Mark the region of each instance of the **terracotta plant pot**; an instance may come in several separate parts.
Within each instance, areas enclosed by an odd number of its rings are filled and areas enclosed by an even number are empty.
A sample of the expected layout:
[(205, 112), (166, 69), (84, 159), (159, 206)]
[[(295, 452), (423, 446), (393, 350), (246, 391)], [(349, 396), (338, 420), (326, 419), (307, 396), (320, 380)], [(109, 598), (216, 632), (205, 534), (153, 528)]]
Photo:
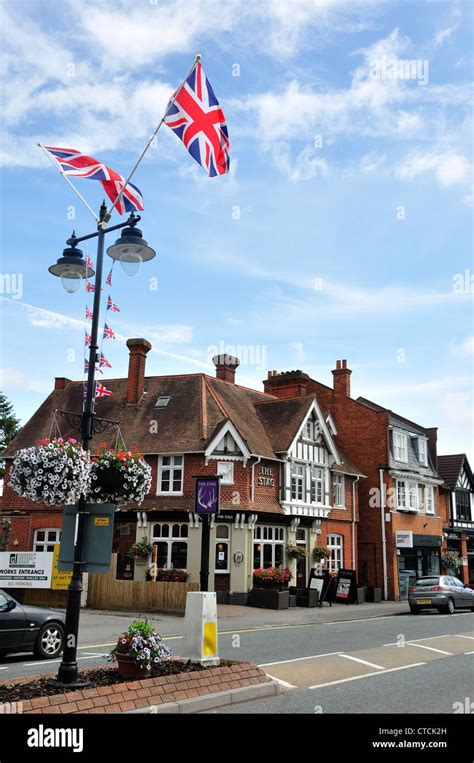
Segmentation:
[(132, 656), (128, 654), (121, 654), (117, 653), (116, 657), (118, 665), (118, 669), (120, 674), (123, 678), (135, 678), (142, 677), (145, 672), (140, 666), (135, 663)]

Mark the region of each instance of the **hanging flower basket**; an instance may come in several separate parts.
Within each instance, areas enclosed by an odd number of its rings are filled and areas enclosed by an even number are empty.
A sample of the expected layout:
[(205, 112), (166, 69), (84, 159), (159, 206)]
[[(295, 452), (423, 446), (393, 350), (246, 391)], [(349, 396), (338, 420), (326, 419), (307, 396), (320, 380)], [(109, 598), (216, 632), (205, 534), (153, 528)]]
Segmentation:
[(331, 554), (330, 550), (325, 546), (315, 546), (312, 551), (312, 558), (315, 562), (319, 562), (327, 560)]
[(142, 540), (132, 545), (128, 551), (128, 555), (138, 560), (143, 560), (145, 561), (151, 552), (153, 547), (146, 541), (146, 537), (143, 537)]
[(121, 450), (117, 451), (108, 447), (106, 443), (101, 443), (98, 452), (92, 458), (91, 487), (89, 499), (99, 502), (121, 503), (130, 501), (140, 505), (148, 492), (152, 482), (151, 468), (142, 457), (136, 445), (131, 451)]
[(448, 570), (451, 569), (458, 570), (461, 565), (461, 563), (458, 552), (454, 551), (448, 551), (441, 555), (441, 563), (443, 567)]
[(170, 650), (164, 645), (160, 636), (146, 621), (138, 619), (133, 621), (127, 631), (119, 637), (116, 644), (107, 657), (108, 661), (117, 661), (120, 674), (125, 678), (142, 676), (146, 673), (151, 673), (152, 669), (171, 656)]
[(306, 551), (302, 547), (295, 544), (289, 544), (286, 549), (288, 557), (292, 559), (298, 560), (306, 557)]
[(46, 439), (40, 440), (36, 446), (20, 450), (16, 454), (11, 468), (9, 486), (21, 496), (37, 503), (52, 505), (77, 503), (81, 495), (88, 492), (91, 480), (91, 465), (89, 455), (72, 437), (67, 440), (57, 438), (52, 440)]

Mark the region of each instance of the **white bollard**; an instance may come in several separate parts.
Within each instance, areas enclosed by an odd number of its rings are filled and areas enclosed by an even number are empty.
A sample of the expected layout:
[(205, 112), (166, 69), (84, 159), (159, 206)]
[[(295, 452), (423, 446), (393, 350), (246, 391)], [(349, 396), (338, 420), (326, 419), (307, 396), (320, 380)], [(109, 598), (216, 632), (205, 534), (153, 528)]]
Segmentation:
[(215, 592), (187, 592), (184, 632), (181, 657), (204, 665), (220, 665), (220, 660), (218, 654), (217, 607)]

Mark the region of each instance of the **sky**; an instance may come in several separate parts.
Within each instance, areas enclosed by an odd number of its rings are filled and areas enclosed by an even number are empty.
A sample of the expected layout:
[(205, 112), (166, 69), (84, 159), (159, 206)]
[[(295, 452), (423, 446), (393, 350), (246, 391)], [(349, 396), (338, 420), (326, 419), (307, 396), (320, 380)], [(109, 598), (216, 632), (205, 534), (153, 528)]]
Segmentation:
[[(225, 113), (231, 142), (231, 173), (210, 179), (167, 126), (163, 126), (133, 179), (146, 200), (140, 228), (157, 255), (133, 279), (115, 267), (111, 295), (121, 312), (106, 315), (118, 338), (104, 342), (104, 351), (112, 365), (111, 378), (127, 375), (127, 337), (146, 337), (154, 346), (147, 359), (147, 374), (214, 373), (212, 355), (226, 351), (241, 358), (236, 381), (260, 390), (269, 370), (301, 369), (329, 386), (337, 359), (345, 358), (352, 371), (352, 397), (367, 397), (424, 426), (438, 426), (438, 453), (472, 453), (472, 380), (474, 345), (472, 310), (474, 279), (472, 221), (472, 5), (471, 1), (290, 0), (2, 0), (1, 9), (3, 118), (0, 137), (1, 175), (1, 239), (2, 369), (0, 386), (24, 423), (53, 388), (54, 376), (82, 379), (85, 305), (93, 307), (84, 287), (71, 296), (49, 272), (74, 229), (79, 236), (95, 231), (95, 221), (37, 146), (37, 142), (73, 148), (93, 155), (126, 177), (162, 116), (168, 100), (200, 52), (204, 70)], [(99, 182), (77, 179), (74, 184), (96, 210), (104, 195)], [(86, 242), (82, 250), (95, 261), (95, 242)], [(111, 224), (123, 220), (115, 212)]]

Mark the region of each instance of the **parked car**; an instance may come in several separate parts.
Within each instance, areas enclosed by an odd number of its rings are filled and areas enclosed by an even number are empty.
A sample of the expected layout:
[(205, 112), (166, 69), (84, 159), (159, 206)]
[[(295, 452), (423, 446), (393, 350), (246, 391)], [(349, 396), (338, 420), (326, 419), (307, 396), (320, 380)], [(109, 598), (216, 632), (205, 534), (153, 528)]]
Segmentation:
[(453, 614), (456, 608), (474, 610), (474, 590), (454, 576), (443, 575), (441, 576), (427, 576), (419, 578), (415, 581), (414, 585), (409, 588), (408, 601), (412, 614), (417, 614), (424, 608), (434, 608), (443, 613)]
[(51, 609), (21, 604), (4, 590), (0, 590), (0, 657), (12, 652), (33, 652), (40, 659), (51, 659), (56, 657), (62, 652), (64, 639), (65, 616), (62, 612)]

